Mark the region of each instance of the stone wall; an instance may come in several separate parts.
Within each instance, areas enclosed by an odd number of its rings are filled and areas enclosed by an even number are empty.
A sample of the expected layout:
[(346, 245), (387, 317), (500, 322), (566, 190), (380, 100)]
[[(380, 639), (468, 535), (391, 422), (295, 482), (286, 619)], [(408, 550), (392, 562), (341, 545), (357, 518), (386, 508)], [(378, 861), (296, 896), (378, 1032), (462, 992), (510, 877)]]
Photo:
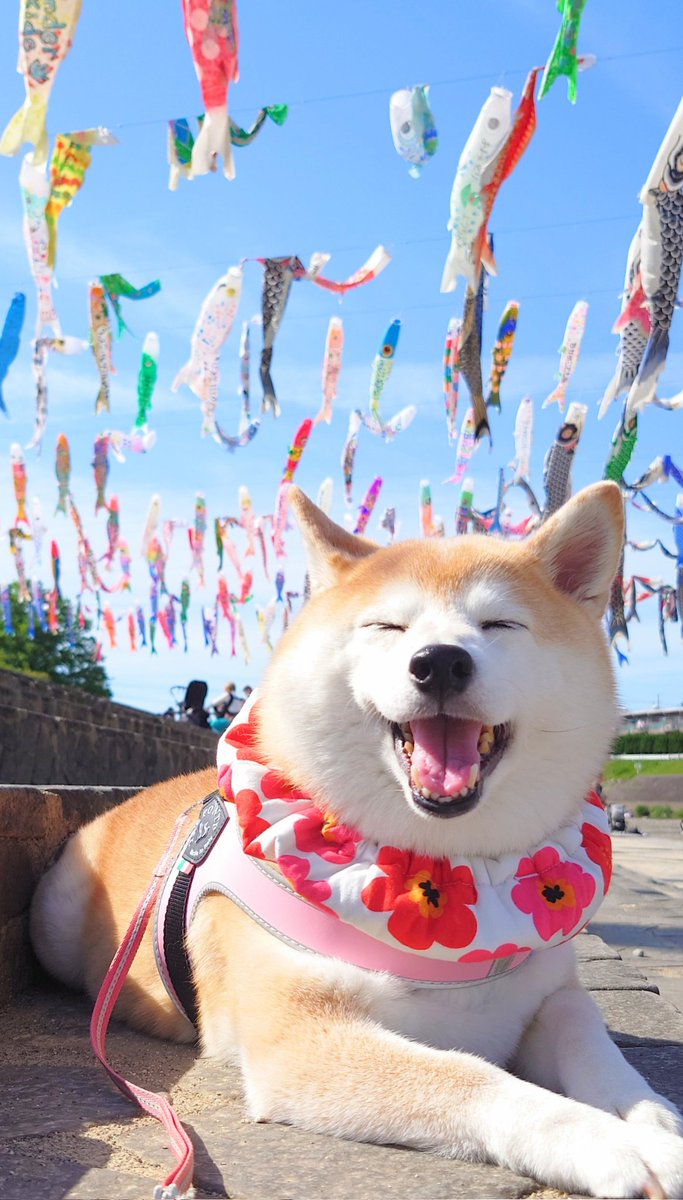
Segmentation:
[(205, 768), (215, 761), (216, 735), (207, 730), (115, 703), (67, 686), (39, 681), (10, 671), (0, 671), (0, 783), (124, 786), (140, 787), (180, 774)]
[(0, 1005), (25, 988), (32, 980), (37, 966), (31, 950), (28, 933), (28, 909), (34, 888), (65, 839), (83, 824), (135, 793), (135, 788), (101, 788), (0, 786)]

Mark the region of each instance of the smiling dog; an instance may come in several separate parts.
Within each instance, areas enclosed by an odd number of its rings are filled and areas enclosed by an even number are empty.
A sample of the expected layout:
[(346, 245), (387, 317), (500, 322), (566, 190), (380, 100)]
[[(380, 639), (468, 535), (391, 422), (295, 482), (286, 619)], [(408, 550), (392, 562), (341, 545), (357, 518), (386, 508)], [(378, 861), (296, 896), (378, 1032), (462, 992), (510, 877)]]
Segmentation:
[[(648, 1086), (612, 1043), (591, 997), (580, 987), (570, 938), (582, 929), (609, 884), (610, 848), (601, 808), (591, 794), (616, 726), (615, 691), (601, 620), (624, 537), (619, 487), (602, 482), (573, 498), (523, 544), (478, 537), (409, 542), (381, 549), (338, 528), (294, 487), (289, 493), (308, 551), (312, 597), (276, 650), (259, 697), (242, 712), (219, 744), (219, 788), (187, 822), (183, 851), (165, 883), (154, 935), (146, 937), (121, 996), (118, 1012), (140, 1030), (191, 1041), (196, 1021), (205, 1054), (240, 1063), (249, 1114), (347, 1138), (410, 1145), (463, 1159), (492, 1161), (553, 1186), (601, 1197), (683, 1196), (683, 1123), (674, 1108)], [(206, 771), (150, 788), (80, 831), (39, 886), (32, 910), (32, 936), (41, 960), (57, 977), (94, 995), (179, 813), (215, 789), (215, 772)], [(166, 923), (181, 892), (187, 933)], [(193, 982), (182, 975), (186, 948)]]

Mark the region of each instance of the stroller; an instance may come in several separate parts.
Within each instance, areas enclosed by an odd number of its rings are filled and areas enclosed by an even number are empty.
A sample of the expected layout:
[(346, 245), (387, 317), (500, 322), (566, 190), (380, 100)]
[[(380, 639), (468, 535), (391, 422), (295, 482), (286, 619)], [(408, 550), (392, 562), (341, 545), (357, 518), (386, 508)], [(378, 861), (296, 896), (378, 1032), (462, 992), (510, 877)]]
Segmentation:
[(207, 694), (208, 686), (206, 682), (193, 679), (186, 687), (184, 696), (180, 704), (181, 712), (181, 721), (185, 721), (203, 728), (209, 728), (208, 714), (204, 706)]

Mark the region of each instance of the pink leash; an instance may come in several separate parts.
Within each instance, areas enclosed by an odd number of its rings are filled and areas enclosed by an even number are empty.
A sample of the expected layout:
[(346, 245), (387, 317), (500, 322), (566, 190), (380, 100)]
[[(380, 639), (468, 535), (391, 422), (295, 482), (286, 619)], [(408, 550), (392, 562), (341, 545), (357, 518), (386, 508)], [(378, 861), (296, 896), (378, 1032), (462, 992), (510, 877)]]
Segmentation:
[(179, 1163), (160, 1186), (154, 1187), (153, 1200), (175, 1200), (186, 1195), (191, 1187), (194, 1170), (194, 1149), (189, 1137), (168, 1100), (163, 1096), (140, 1087), (127, 1080), (112, 1068), (106, 1056), (105, 1041), (108, 1025), (116, 1003), (149, 922), (159, 890), (169, 868), (177, 836), (188, 814), (197, 806), (193, 805), (180, 815), (176, 822), (169, 842), (155, 870), (147, 890), (139, 904), (100, 988), (90, 1023), (91, 1044), (94, 1052), (112, 1080), (126, 1097), (161, 1122), (169, 1137), (171, 1148)]

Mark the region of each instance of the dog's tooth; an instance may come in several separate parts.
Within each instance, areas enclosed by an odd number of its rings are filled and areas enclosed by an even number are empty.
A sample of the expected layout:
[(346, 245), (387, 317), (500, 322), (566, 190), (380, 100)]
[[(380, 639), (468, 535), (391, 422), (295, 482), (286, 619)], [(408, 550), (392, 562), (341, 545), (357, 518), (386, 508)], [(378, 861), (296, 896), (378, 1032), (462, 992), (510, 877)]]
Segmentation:
[(473, 789), (478, 781), (479, 775), (479, 764), (473, 764), (470, 770), (470, 773), (468, 781), (468, 785), (469, 789)]
[(414, 747), (414, 743), (407, 740), (404, 744), (404, 751), (409, 755), (413, 753)]

